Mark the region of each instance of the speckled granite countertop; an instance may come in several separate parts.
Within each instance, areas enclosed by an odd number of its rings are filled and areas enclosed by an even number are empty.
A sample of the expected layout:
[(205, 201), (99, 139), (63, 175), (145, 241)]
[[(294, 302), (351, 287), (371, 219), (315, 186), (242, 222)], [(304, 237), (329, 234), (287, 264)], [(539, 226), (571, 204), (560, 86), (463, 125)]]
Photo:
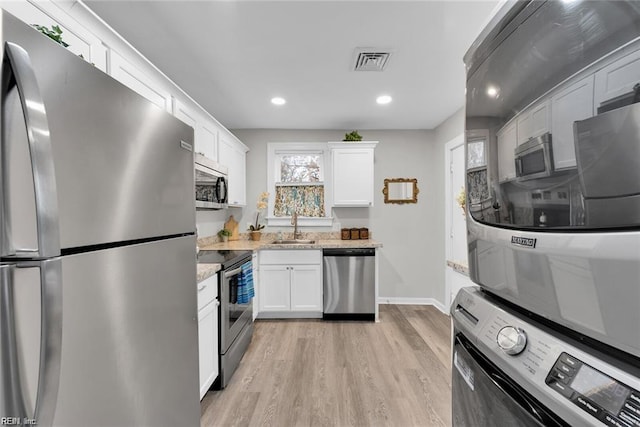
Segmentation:
[(217, 263), (197, 263), (197, 281), (198, 283), (212, 276), (218, 272), (221, 268), (221, 264)]
[(469, 272), (468, 265), (462, 262), (458, 261), (451, 260), (447, 260), (447, 266), (451, 267), (453, 270), (464, 275), (469, 276)]
[(326, 240), (317, 240), (312, 244), (276, 244), (270, 243), (274, 240), (262, 240), (258, 241), (244, 240), (240, 240), (225, 242), (221, 242), (200, 246), (200, 250), (250, 250), (273, 249), (313, 249), (336, 248), (377, 248), (382, 247), (382, 243), (370, 239), (364, 240), (351, 240), (330, 239)]
[[(246, 250), (255, 251), (260, 250), (283, 249), (293, 250), (304, 249), (345, 248), (378, 248), (382, 247), (382, 243), (371, 239), (355, 240), (340, 240), (340, 233), (331, 232), (329, 233), (303, 233), (303, 239), (316, 241), (312, 244), (276, 244), (270, 243), (278, 238), (278, 234), (274, 233), (263, 233), (262, 239), (258, 241), (248, 240), (248, 235), (242, 233), (240, 240), (225, 242), (218, 242), (215, 236), (198, 239), (198, 246), (200, 251), (213, 250)], [(221, 269), (221, 264), (208, 264), (202, 263), (197, 265), (198, 269), (197, 276), (198, 283), (213, 275)], [(284, 238), (292, 238), (289, 234), (285, 233)]]

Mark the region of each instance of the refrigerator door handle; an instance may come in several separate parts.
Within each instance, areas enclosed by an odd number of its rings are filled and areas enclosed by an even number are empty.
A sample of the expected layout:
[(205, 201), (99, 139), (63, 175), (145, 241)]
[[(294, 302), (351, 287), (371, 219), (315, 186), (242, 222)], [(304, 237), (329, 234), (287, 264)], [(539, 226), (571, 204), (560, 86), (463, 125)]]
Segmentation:
[[(0, 369), (2, 369), (2, 382), (0, 386), (4, 401), (0, 403), (5, 407), (8, 413), (2, 415), (21, 419), (32, 419), (39, 425), (52, 425), (56, 408), (61, 366), (62, 322), (62, 267), (60, 257), (45, 261), (21, 263), (19, 267), (15, 265), (0, 266), (0, 341), (2, 348), (0, 355)], [(21, 363), (17, 348), (14, 298), (13, 293), (15, 268), (27, 268), (38, 267), (40, 271), (41, 319), (41, 330), (37, 390), (34, 414), (29, 414), (25, 404), (21, 379)]]
[(60, 257), (40, 262), (41, 304), (41, 331), (40, 354), (39, 372), (34, 419), (41, 425), (52, 425), (56, 409), (61, 367), (62, 331), (63, 306), (62, 301), (62, 262)]
[[(44, 258), (60, 256), (60, 246), (57, 189), (49, 126), (46, 111), (34, 70), (28, 52), (16, 43), (5, 42), (5, 56), (11, 72), (9, 77), (4, 81), (4, 93), (13, 85), (17, 87), (25, 121), (30, 155), (34, 186), (37, 226), (38, 249), (35, 253), (31, 250), (21, 250), (13, 247), (3, 248), (3, 252), (33, 258)], [(11, 236), (11, 221), (7, 217), (7, 207), (4, 205), (5, 229), (6, 236)], [(5, 244), (13, 246), (10, 242)]]
[(8, 417), (17, 418), (21, 420), (27, 415), (22, 390), (17, 348), (13, 298), (13, 275), (15, 266), (11, 265), (4, 265), (0, 267), (0, 347), (0, 368), (2, 372), (0, 387), (2, 399), (0, 406), (7, 412), (2, 415)]

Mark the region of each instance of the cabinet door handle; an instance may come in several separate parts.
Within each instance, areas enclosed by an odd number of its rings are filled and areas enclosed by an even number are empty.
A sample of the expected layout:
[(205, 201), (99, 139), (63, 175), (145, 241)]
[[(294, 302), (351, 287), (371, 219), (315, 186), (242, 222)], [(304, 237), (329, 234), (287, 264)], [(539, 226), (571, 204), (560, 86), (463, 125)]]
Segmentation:
[(206, 288), (206, 284), (198, 287), (198, 292), (199, 292), (205, 289)]

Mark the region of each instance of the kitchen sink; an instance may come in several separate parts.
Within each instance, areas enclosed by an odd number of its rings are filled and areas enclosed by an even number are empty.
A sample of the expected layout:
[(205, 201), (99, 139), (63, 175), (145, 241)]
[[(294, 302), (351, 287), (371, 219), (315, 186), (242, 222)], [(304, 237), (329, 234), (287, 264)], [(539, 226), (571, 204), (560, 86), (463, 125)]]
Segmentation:
[(313, 244), (317, 242), (314, 240), (295, 239), (291, 239), (287, 240), (285, 239), (283, 240), (276, 240), (270, 243), (273, 244), (293, 244), (291, 245), (300, 244)]

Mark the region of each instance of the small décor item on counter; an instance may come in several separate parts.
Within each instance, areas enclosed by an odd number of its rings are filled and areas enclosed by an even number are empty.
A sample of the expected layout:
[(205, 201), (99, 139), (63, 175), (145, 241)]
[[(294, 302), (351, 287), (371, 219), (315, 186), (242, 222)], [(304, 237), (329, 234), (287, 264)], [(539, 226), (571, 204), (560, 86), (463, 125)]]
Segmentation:
[(229, 230), (225, 228), (223, 228), (217, 233), (222, 242), (227, 242), (232, 234), (233, 233)]
[(359, 228), (354, 228), (350, 229), (350, 239), (352, 240), (356, 240), (360, 239), (360, 232)]
[(230, 231), (231, 235), (229, 236), (228, 240), (232, 241), (239, 240), (239, 230), (238, 223), (234, 218), (232, 214), (224, 225), (224, 228)]
[(250, 239), (253, 241), (258, 241), (261, 239), (261, 235), (262, 233), (263, 232), (255, 230), (257, 231), (250, 231)]
[(341, 239), (344, 240), (350, 240), (351, 238), (351, 236), (350, 229), (346, 228), (342, 228), (341, 231)]
[(359, 229), (359, 235), (360, 239), (366, 240), (369, 239), (369, 233), (368, 228), (364, 227)]
[(359, 134), (357, 130), (355, 130), (353, 131), (345, 134), (345, 137), (343, 141), (360, 141), (362, 140), (362, 136), (360, 135)]
[(267, 192), (262, 192), (259, 196), (256, 204), (257, 208), (255, 224), (249, 224), (248, 230), (252, 233), (252, 240), (259, 240), (259, 237), (256, 239), (253, 238), (253, 232), (258, 232), (263, 229), (265, 225), (259, 223), (260, 213), (267, 208), (267, 205), (269, 193)]

